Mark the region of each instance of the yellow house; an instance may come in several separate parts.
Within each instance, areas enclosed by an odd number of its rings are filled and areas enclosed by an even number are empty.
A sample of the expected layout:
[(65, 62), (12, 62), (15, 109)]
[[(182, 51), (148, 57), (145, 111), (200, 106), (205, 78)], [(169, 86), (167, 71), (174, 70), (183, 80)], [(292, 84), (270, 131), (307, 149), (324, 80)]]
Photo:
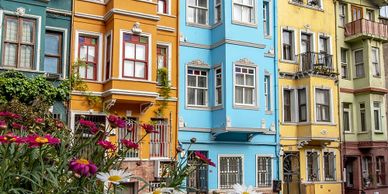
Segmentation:
[[(136, 175), (144, 178), (151, 183), (151, 187), (157, 187), (159, 183), (160, 170), (161, 164), (169, 160), (174, 154), (177, 141), (177, 75), (178, 39), (177, 0), (153, 0), (149, 1), (135, 0), (128, 1), (118, 0), (75, 0), (74, 3), (71, 62), (84, 61), (86, 65), (74, 67), (73, 69), (84, 81), (88, 87), (87, 91), (74, 91), (71, 98), (70, 108), (71, 112), (70, 124), (74, 127), (82, 114), (88, 120), (106, 124), (106, 117), (110, 112), (126, 118), (133, 127), (132, 131), (117, 128), (110, 140), (117, 142), (120, 148), (119, 140), (125, 137), (135, 141), (139, 140), (144, 134), (144, 130), (139, 127), (139, 123), (153, 123), (158, 134), (147, 136), (140, 144), (140, 150), (129, 153), (125, 159), (123, 166)], [(141, 184), (134, 182), (130, 182), (126, 185), (129, 193), (136, 193)], [(169, 95), (160, 95), (164, 92)], [(92, 103), (97, 101), (102, 103)]]
[(279, 61), (280, 139), (282, 157), (283, 193), (288, 194), (303, 194), (328, 193), (337, 194), (342, 193), (341, 184), (341, 171), (340, 136), (338, 114), (338, 96), (337, 75), (335, 31), (335, 8), (332, 0), (288, 0), (278, 1), (279, 47)]

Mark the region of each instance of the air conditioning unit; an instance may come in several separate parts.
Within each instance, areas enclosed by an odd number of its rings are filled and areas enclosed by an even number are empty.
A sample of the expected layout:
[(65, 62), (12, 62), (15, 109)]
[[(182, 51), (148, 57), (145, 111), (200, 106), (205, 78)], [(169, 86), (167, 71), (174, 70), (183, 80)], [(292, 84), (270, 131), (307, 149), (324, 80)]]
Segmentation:
[(45, 75), (46, 79), (51, 80), (58, 80), (62, 77), (61, 76), (60, 74), (50, 73), (45, 73)]

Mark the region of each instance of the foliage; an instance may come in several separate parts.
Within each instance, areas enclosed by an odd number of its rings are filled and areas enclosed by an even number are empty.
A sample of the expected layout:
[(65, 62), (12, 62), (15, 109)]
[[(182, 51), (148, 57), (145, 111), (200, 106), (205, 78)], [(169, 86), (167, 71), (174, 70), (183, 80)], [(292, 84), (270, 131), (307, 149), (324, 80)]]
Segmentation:
[(160, 86), (159, 93), (159, 94), (162, 98), (162, 100), (158, 101), (157, 104), (158, 108), (155, 112), (156, 116), (158, 117), (162, 117), (164, 113), (164, 112), (168, 105), (168, 101), (167, 101), (170, 97), (171, 88), (170, 83), (170, 82), (168, 79), (168, 72), (167, 68), (161, 68), (159, 69), (158, 70), (158, 81)]

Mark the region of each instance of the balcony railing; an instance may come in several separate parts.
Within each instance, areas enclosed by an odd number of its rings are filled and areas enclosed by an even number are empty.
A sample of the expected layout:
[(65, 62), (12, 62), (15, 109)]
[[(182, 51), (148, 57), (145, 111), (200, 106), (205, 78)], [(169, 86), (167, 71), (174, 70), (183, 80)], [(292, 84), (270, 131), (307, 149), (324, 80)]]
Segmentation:
[(332, 61), (333, 56), (329, 54), (325, 53), (307, 52), (299, 55), (299, 56), (301, 71), (322, 71), (327, 72), (329, 73), (334, 72), (333, 63), (332, 65), (333, 59)]
[(364, 19), (360, 19), (355, 21), (354, 21), (345, 25), (345, 35), (346, 37), (350, 37), (356, 35), (361, 35), (370, 36), (383, 39), (383, 40), (387, 40), (388, 38), (388, 26), (383, 23), (376, 22)]

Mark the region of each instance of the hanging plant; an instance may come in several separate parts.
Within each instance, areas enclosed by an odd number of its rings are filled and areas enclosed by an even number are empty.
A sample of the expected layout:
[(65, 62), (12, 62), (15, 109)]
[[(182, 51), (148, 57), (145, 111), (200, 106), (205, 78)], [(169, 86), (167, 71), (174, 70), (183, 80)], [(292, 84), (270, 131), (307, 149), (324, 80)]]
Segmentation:
[(158, 71), (158, 83), (160, 87), (159, 92), (160, 97), (162, 97), (162, 100), (159, 100), (157, 103), (158, 108), (154, 111), (157, 117), (163, 117), (164, 113), (164, 112), (167, 108), (168, 104), (168, 99), (170, 98), (171, 88), (170, 82), (168, 79), (168, 72), (167, 68), (159, 68)]

